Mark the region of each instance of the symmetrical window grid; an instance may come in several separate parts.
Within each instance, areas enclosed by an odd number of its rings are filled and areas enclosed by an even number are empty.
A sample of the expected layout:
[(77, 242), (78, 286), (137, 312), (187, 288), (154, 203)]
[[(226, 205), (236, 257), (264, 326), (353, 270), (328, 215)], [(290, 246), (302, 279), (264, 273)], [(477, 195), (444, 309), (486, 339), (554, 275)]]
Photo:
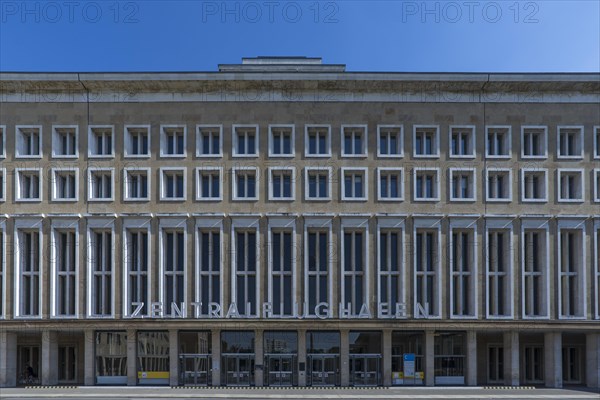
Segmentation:
[(222, 135), (223, 129), (222, 125), (196, 125), (196, 156), (200, 158), (213, 157), (222, 157), (223, 153), (223, 144)]
[(161, 125), (160, 130), (161, 130), (160, 155), (162, 157), (186, 157), (187, 126), (183, 125)]
[(88, 168), (88, 201), (114, 201), (114, 168)]
[(414, 201), (440, 201), (440, 183), (439, 179), (440, 173), (439, 168), (432, 168), (418, 167), (413, 169), (413, 185)]
[(414, 294), (413, 301), (414, 318), (431, 317), (437, 318), (441, 317), (441, 312), (440, 282), (441, 276), (439, 275), (440, 265), (440, 254), (441, 248), (440, 237), (441, 233), (439, 227), (429, 228), (420, 227), (420, 225), (431, 225), (424, 222), (421, 224), (415, 224), (415, 229), (413, 238), (414, 242)]
[(379, 167), (377, 170), (377, 181), (378, 185), (377, 190), (377, 199), (380, 201), (400, 201), (404, 200), (404, 173), (403, 168), (383, 167)]
[(78, 241), (78, 230), (76, 228), (64, 228), (61, 226), (70, 225), (76, 226), (77, 222), (70, 223), (62, 223), (52, 230), (51, 260), (52, 270), (52, 286), (51, 311), (53, 317), (68, 317), (72, 318), (77, 316), (78, 282), (78, 252), (79, 248)]
[(269, 181), (269, 200), (286, 200), (291, 201), (295, 199), (296, 173), (296, 169), (293, 167), (268, 167)]
[(124, 201), (150, 201), (150, 182), (151, 168), (124, 168), (123, 172), (124, 174)]
[(586, 303), (585, 254), (586, 250), (585, 241), (585, 228), (575, 227), (578, 225), (565, 221), (566, 228), (561, 226), (564, 222), (559, 220), (558, 235), (558, 268), (559, 272), (558, 285), (558, 300), (559, 318), (585, 318), (586, 314)]
[(15, 158), (42, 158), (42, 126), (26, 125), (16, 125), (15, 152)]
[(268, 141), (269, 151), (268, 153), (269, 157), (295, 157), (295, 125), (269, 125), (269, 137)]
[(513, 284), (512, 280), (513, 252), (511, 241), (512, 235), (512, 229), (501, 222), (490, 227), (486, 227), (486, 303), (486, 318), (512, 318), (513, 314), (512, 299), (513, 301)]
[[(596, 159), (600, 159), (600, 126), (594, 126), (593, 131), (594, 129), (593, 142), (594, 147), (593, 154), (593, 158)], [(1, 157), (1, 153), (0, 151), (0, 155)]]
[(78, 132), (79, 128), (77, 125), (61, 125), (52, 127), (52, 158), (77, 158), (79, 154), (79, 136)]
[(223, 190), (222, 167), (198, 167), (196, 170), (196, 201), (221, 201), (223, 198), (222, 188)]
[(548, 202), (548, 170), (544, 168), (523, 168), (521, 171), (521, 202)]
[(387, 303), (389, 310), (393, 315), (395, 312), (395, 304), (404, 302), (403, 269), (404, 263), (403, 228), (394, 228), (380, 227), (378, 233), (378, 251), (377, 255), (378, 273), (378, 283), (379, 303)]
[(125, 125), (124, 130), (124, 157), (135, 158), (146, 158), (151, 156), (151, 129), (150, 125)]
[(254, 167), (234, 167), (232, 170), (232, 191), (233, 193), (232, 200), (258, 200), (258, 168)]
[(259, 153), (259, 125), (232, 125), (232, 144), (233, 148), (232, 155), (234, 157), (257, 157)]
[(34, 202), (41, 201), (42, 195), (42, 168), (15, 168), (15, 182), (16, 186), (15, 191), (15, 201), (20, 202)]
[(341, 157), (367, 157), (367, 125), (341, 125)]
[(476, 181), (476, 172), (475, 168), (450, 168), (449, 171), (450, 201), (476, 201), (476, 190), (477, 186)]
[(123, 311), (125, 316), (131, 316), (136, 310), (138, 306), (133, 303), (145, 303), (140, 311), (140, 315), (148, 315), (149, 311), (150, 295), (150, 282), (151, 276), (150, 259), (151, 255), (150, 246), (150, 237), (147, 223), (129, 223), (125, 220), (124, 235), (124, 297), (124, 307)]
[(75, 202), (79, 200), (79, 169), (77, 168), (72, 169), (62, 168), (54, 168), (51, 170), (52, 182), (52, 201), (61, 202)]
[(381, 158), (401, 158), (404, 154), (404, 140), (403, 125), (377, 125), (377, 156)]
[[(596, 202), (600, 202), (600, 169), (594, 169), (592, 173), (592, 177), (594, 184), (593, 201)], [(0, 191), (2, 190), (1, 185), (1, 180), (0, 183)], [(0, 201), (2, 197), (0, 193)], [(0, 169), (0, 174), (2, 174), (2, 172)]]
[(557, 126), (557, 157), (560, 159), (579, 159), (583, 158), (583, 126)]
[(197, 265), (196, 272), (197, 276), (196, 283), (196, 302), (200, 302), (201, 304), (197, 312), (201, 315), (209, 315), (209, 303), (213, 303), (222, 304), (222, 277), (221, 273), (222, 257), (222, 222), (212, 223), (207, 222), (197, 227), (197, 255), (196, 261)]
[(331, 200), (332, 196), (331, 193), (333, 176), (331, 167), (305, 167), (304, 171), (305, 181), (305, 200), (321, 200), (319, 201)]
[(523, 318), (548, 318), (550, 297), (549, 288), (549, 255), (548, 230), (547, 223), (535, 222), (528, 223), (524, 220), (521, 235), (521, 256), (522, 272), (523, 276), (521, 293)]
[(449, 141), (450, 149), (449, 154), (450, 158), (474, 158), (476, 150), (475, 127), (470, 125), (451, 125), (449, 128)]
[(366, 201), (368, 197), (368, 168), (349, 168), (343, 167), (340, 169), (341, 179), (341, 196), (343, 201)]
[(271, 226), (269, 230), (269, 262), (268, 285), (269, 283), (268, 297), (269, 301), (272, 305), (272, 314), (276, 317), (290, 316), (293, 312), (293, 308), (295, 288), (296, 250), (295, 229), (287, 227), (283, 228), (278, 225), (289, 225), (285, 222), (292, 222), (286, 220)]
[(258, 261), (259, 253), (259, 242), (257, 225), (241, 228), (233, 224), (232, 231), (233, 250), (232, 253), (232, 269), (235, 271), (232, 274), (232, 301), (236, 303), (239, 314), (248, 317), (252, 317), (258, 315), (259, 284), (260, 280), (258, 278), (260, 275), (258, 269), (260, 265)]
[(583, 195), (585, 192), (584, 169), (566, 168), (559, 168), (557, 171), (557, 201), (562, 202), (582, 202), (584, 199)]
[(305, 157), (331, 157), (331, 127), (328, 125), (305, 125)]
[(332, 262), (331, 231), (331, 221), (326, 221), (320, 222), (307, 220), (304, 234), (305, 240), (304, 244), (305, 258), (305, 301), (308, 305), (308, 311), (311, 316), (316, 315), (315, 308), (318, 304), (331, 302), (331, 294), (329, 274)]
[(91, 158), (110, 158), (114, 157), (114, 127), (109, 125), (89, 125), (88, 140), (88, 156)]
[(548, 146), (548, 141), (547, 126), (521, 126), (521, 158), (526, 159), (542, 159), (547, 158), (548, 154), (547, 150)]
[(112, 317), (114, 309), (114, 278), (113, 274), (114, 258), (114, 238), (112, 225), (107, 227), (108, 223), (104, 224), (100, 222), (91, 226), (88, 233), (88, 241), (89, 245), (88, 249), (89, 275), (88, 314), (92, 317)]
[(342, 222), (342, 266), (341, 289), (341, 303), (344, 308), (348, 308), (351, 315), (358, 315), (363, 305), (367, 302), (368, 296), (367, 292), (368, 290), (368, 251), (367, 244), (368, 230), (364, 228), (344, 227)]
[(6, 169), (2, 168), (0, 168), (0, 202), (5, 202), (6, 200), (6, 182), (7, 180)]
[(16, 299), (19, 299), (15, 303), (15, 317), (36, 318), (41, 316), (42, 298), (42, 269), (41, 248), (42, 244), (41, 239), (41, 228), (26, 228), (16, 227), (17, 268), (17, 272), (15, 276)]
[(7, 135), (6, 130), (6, 126), (4, 125), (0, 125), (0, 158), (5, 158), (6, 156), (6, 137)]
[(486, 126), (486, 158), (501, 159), (507, 159), (512, 157), (512, 147), (511, 126)]
[(486, 168), (485, 172), (486, 174), (486, 201), (491, 202), (508, 202), (512, 201), (512, 170), (503, 168)]
[(165, 313), (170, 314), (172, 303), (174, 303), (181, 308), (181, 304), (185, 302), (186, 296), (185, 280), (186, 264), (186, 235), (184, 229), (174, 228), (162, 228), (161, 265), (160, 297), (165, 307)]
[(160, 168), (160, 201), (182, 201), (186, 199), (186, 176), (187, 172), (186, 168)]
[(450, 265), (450, 316), (453, 318), (462, 318), (460, 317), (472, 318), (477, 316), (477, 287), (476, 283), (477, 279), (477, 244), (475, 239), (477, 236), (476, 228), (467, 227), (475, 224), (473, 222), (464, 224), (459, 222), (455, 226), (452, 221), (450, 224), (450, 255), (449, 259)]
[(413, 150), (414, 148), (413, 156), (416, 158), (438, 158), (440, 154), (440, 147), (439, 126), (415, 125), (413, 127)]

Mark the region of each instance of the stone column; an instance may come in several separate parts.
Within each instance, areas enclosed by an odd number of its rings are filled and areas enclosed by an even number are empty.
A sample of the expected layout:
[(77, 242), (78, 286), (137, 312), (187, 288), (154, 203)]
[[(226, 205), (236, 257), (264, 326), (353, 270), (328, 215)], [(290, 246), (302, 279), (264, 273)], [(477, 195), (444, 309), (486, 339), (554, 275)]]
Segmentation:
[(178, 341), (178, 329), (170, 329), (169, 332), (169, 382), (170, 386), (178, 386), (179, 382), (179, 377), (178, 373), (179, 369), (179, 359), (178, 348), (179, 350)]
[(350, 382), (349, 343), (349, 332), (346, 328), (340, 331), (340, 364), (341, 386), (349, 386)]
[(600, 334), (594, 333), (588, 333), (586, 336), (585, 361), (586, 381), (587, 387), (598, 389), (600, 388)]
[(264, 362), (263, 337), (263, 330), (257, 329), (255, 332), (255, 386), (259, 387), (264, 385), (264, 371), (265, 367)]
[(298, 366), (305, 365), (303, 370), (298, 369), (298, 386), (306, 386), (307, 380), (307, 375), (306, 377), (307, 370), (306, 343), (306, 330), (302, 329), (303, 330), (298, 330)]
[(136, 330), (131, 329), (127, 331), (127, 386), (133, 386), (137, 385), (137, 334)]
[(555, 332), (548, 332), (544, 334), (544, 363), (545, 383), (546, 387), (557, 388), (562, 388), (562, 337), (561, 333)]
[(211, 352), (212, 360), (212, 386), (221, 386), (221, 349), (220, 334), (220, 330), (215, 329), (211, 331), (211, 342), (212, 354)]
[(383, 385), (387, 387), (391, 386), (392, 382), (391, 378), (392, 378), (392, 330), (383, 330), (382, 351), (382, 361)]
[(87, 328), (84, 332), (84, 385), (88, 386), (92, 386), (95, 384), (94, 363), (94, 331)]
[(477, 386), (477, 335), (476, 331), (472, 331), (467, 331), (467, 355), (466, 353), (467, 369), (466, 384), (470, 386)]
[(56, 385), (58, 382), (58, 350), (57, 333), (54, 331), (45, 330), (42, 332), (41, 367), (41, 374), (37, 375), (41, 376), (41, 385)]
[(434, 386), (435, 381), (434, 376), (434, 331), (429, 330), (425, 332), (425, 386)]
[(0, 331), (0, 387), (12, 387), (16, 386), (17, 382), (17, 337), (16, 333)]
[(504, 332), (503, 337), (504, 369), (505, 385), (512, 386), (520, 386), (520, 364), (519, 333), (514, 331)]

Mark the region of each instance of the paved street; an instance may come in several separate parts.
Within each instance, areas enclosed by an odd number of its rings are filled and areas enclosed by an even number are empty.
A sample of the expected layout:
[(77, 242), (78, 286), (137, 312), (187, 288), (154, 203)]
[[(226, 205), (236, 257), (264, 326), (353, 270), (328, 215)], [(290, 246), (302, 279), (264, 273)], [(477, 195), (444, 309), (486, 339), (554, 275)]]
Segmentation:
[(378, 399), (574, 399), (591, 399), (596, 400), (600, 399), (600, 393), (580, 390), (534, 389), (520, 389), (467, 388), (445, 388), (441, 387), (429, 388), (363, 388), (359, 389), (295, 388), (282, 389), (276, 388), (172, 388), (159, 387), (58, 387), (54, 388), (20, 388), (0, 389), (0, 398), (4, 400), (17, 399), (160, 399), (168, 398), (177, 399), (241, 399), (256, 400), (279, 399), (291, 400), (300, 399), (337, 399), (341, 400)]

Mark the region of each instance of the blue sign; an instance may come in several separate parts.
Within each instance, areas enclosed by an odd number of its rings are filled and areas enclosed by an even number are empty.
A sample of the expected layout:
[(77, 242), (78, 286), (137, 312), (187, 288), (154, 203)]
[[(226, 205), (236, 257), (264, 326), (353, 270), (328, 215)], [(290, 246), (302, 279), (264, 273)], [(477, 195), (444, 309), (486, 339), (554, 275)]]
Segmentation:
[(413, 353), (407, 353), (403, 355), (403, 360), (406, 361), (415, 361), (415, 354)]

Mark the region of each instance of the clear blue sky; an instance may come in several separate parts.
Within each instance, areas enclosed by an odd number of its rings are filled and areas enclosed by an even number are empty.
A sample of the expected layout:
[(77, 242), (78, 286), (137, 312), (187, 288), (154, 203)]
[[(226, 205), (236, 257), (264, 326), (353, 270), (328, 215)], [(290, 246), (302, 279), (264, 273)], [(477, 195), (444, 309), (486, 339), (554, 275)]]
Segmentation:
[(299, 55), (323, 57), (325, 63), (345, 63), (349, 71), (516, 72), (600, 72), (600, 0), (568, 1), (485, 1), (469, 0), (447, 1), (317, 1), (313, 0), (203, 1), (199, 0), (179, 1), (143, 0), (133, 1), (99, 0), (16, 1), (0, 0), (0, 71), (215, 71), (218, 63), (239, 63), (242, 57)]

